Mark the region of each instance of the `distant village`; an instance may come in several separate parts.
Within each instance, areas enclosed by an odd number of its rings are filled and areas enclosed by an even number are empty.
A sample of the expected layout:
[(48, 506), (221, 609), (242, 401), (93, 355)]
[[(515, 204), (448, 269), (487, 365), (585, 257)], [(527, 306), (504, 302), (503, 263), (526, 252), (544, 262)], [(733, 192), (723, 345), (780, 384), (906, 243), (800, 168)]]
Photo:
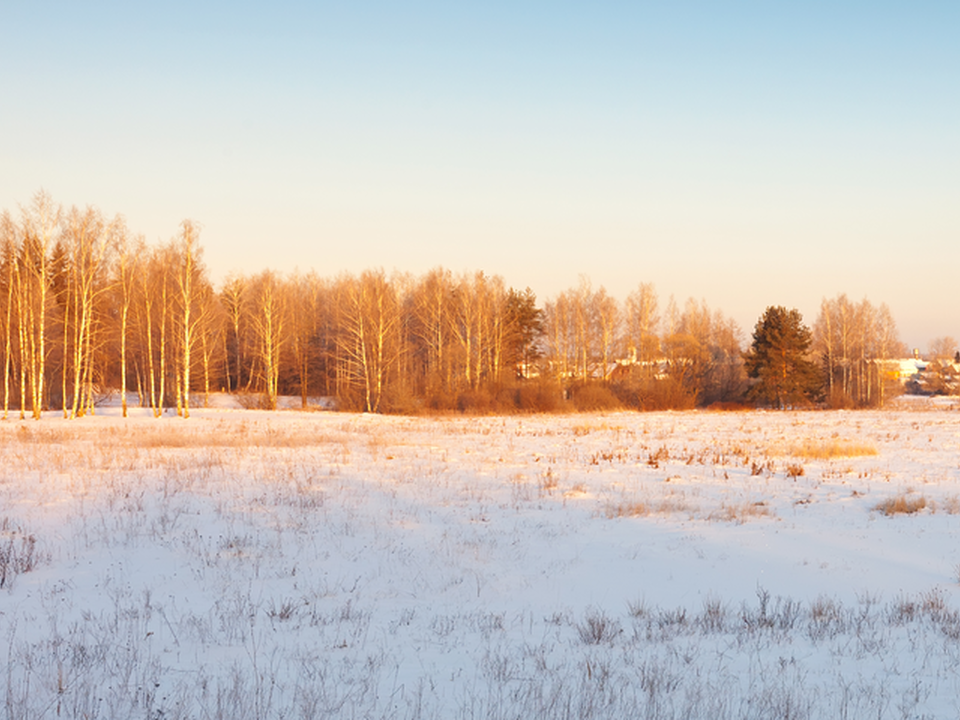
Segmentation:
[(892, 361), (885, 361), (884, 370), (891, 378), (895, 376), (902, 385), (906, 394), (921, 395), (953, 395), (960, 394), (960, 351), (956, 352), (952, 360), (924, 360), (916, 348), (913, 357)]

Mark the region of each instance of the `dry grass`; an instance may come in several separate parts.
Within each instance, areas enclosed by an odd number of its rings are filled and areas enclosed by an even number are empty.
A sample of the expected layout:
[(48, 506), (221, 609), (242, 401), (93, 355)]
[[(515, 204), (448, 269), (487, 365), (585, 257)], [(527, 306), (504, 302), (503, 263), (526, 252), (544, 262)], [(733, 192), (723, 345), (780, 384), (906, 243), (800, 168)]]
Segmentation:
[(876, 447), (868, 443), (834, 438), (828, 439), (807, 438), (785, 446), (769, 448), (766, 454), (772, 456), (787, 456), (809, 460), (830, 460), (828, 459), (874, 456), (878, 454)]
[(719, 509), (712, 512), (708, 515), (706, 519), (712, 521), (743, 523), (750, 519), (761, 517), (769, 517), (773, 515), (768, 505), (764, 502), (744, 502), (746, 503), (731, 504), (723, 503)]
[(223, 426), (219, 424), (208, 426), (139, 428), (136, 433), (120, 432), (118, 439), (123, 444), (129, 443), (142, 448), (179, 448), (224, 447), (233, 448), (256, 447), (291, 448), (316, 446), (330, 441), (329, 437), (318, 435), (315, 430), (301, 427), (263, 426), (242, 423)]
[(910, 496), (906, 494), (902, 494), (893, 498), (889, 498), (881, 502), (874, 506), (874, 510), (878, 511), (887, 516), (891, 516), (899, 514), (912, 514), (917, 513), (929, 507), (931, 511), (935, 511), (935, 504), (927, 500), (927, 498), (921, 495), (917, 496)]
[(678, 497), (670, 497), (658, 501), (628, 500), (607, 503), (602, 512), (607, 519), (614, 519), (628, 517), (647, 517), (657, 515), (663, 516), (684, 514), (692, 519), (697, 517), (712, 522), (728, 522), (742, 524), (751, 519), (775, 516), (766, 502), (721, 503), (720, 507), (704, 514), (698, 506)]
[(805, 475), (805, 467), (800, 463), (791, 463), (786, 466), (785, 473), (788, 478), (796, 480), (796, 478), (801, 477)]
[(650, 515), (652, 512), (651, 505), (642, 501), (624, 501), (617, 503), (608, 503), (604, 509), (604, 515), (609, 519), (625, 517), (642, 517)]
[(609, 423), (604, 420), (594, 422), (580, 423), (573, 425), (572, 430), (575, 437), (582, 437), (587, 436), (595, 432), (618, 432), (623, 429), (621, 426)]
[(942, 513), (950, 515), (960, 514), (960, 499), (957, 495), (947, 496), (938, 502), (927, 498), (922, 495), (913, 495), (908, 492), (878, 503), (873, 509), (889, 516), (900, 514), (914, 514), (926, 509), (932, 513)]
[(944, 498), (938, 505), (938, 511), (940, 511), (950, 515), (955, 515), (960, 514), (960, 496), (954, 495)]
[(316, 429), (297, 425), (285, 426), (280, 424), (239, 422), (199, 422), (170, 419), (151, 425), (141, 423), (104, 426), (57, 423), (30, 425), (19, 424), (4, 432), (0, 431), (0, 441), (28, 445), (52, 445), (89, 441), (100, 447), (129, 448), (219, 448), (271, 447), (280, 448), (311, 447), (334, 441), (329, 433), (318, 433)]
[(69, 427), (59, 423), (43, 423), (31, 424), (17, 423), (19, 424), (2, 426), (0, 430), (0, 439), (5, 445), (12, 443), (48, 445), (49, 444), (62, 444), (76, 440), (82, 435), (85, 428), (78, 426)]
[(573, 498), (584, 497), (589, 494), (587, 487), (584, 483), (576, 483), (563, 493), (563, 498)]
[(538, 491), (541, 496), (553, 494), (551, 493), (559, 487), (559, 480), (556, 473), (549, 467), (538, 475)]
[(37, 550), (37, 544), (35, 536), (25, 532), (18, 526), (11, 524), (10, 519), (5, 517), (0, 522), (0, 588), (9, 587), (16, 576), (34, 570), (41, 561), (41, 555)]
[(699, 509), (696, 505), (691, 504), (680, 497), (670, 497), (655, 501), (633, 500), (625, 500), (607, 503), (603, 511), (604, 516), (610, 519), (625, 517), (644, 517), (652, 515), (663, 515), (686, 514), (692, 517), (696, 515)]

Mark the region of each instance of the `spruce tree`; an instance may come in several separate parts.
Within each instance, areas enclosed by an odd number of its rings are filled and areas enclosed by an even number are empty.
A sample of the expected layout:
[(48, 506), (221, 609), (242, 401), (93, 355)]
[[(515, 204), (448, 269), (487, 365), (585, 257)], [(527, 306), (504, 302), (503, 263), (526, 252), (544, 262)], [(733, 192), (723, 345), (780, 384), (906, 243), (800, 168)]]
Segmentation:
[(790, 405), (805, 404), (815, 399), (821, 388), (822, 384), (818, 367), (808, 359), (808, 352), (811, 342), (811, 331), (803, 324), (801, 314), (796, 309), (788, 310), (781, 306), (772, 306), (767, 308), (755, 327), (752, 344), (744, 356), (745, 368), (749, 377), (755, 380), (748, 392), (748, 398), (782, 409)]

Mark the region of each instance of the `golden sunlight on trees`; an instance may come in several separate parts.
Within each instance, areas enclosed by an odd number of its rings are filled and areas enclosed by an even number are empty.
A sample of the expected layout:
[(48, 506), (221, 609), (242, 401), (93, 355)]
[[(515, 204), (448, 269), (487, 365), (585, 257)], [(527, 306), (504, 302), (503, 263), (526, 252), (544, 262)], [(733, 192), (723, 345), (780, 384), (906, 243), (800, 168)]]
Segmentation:
[(283, 282), (272, 271), (265, 271), (252, 279), (247, 286), (244, 301), (244, 306), (249, 318), (249, 323), (254, 338), (256, 369), (251, 375), (257, 377), (264, 396), (265, 409), (276, 410), (279, 391), (279, 380), (281, 368), (281, 351), (287, 338), (290, 313), (292, 309), (287, 302), (287, 295)]
[(36, 195), (31, 205), (24, 211), (21, 229), (20, 256), (16, 265), (18, 296), (21, 374), (25, 373), (29, 382), (21, 382), (21, 418), (24, 413), (25, 399), (23, 394), (29, 384), (30, 405), (34, 419), (39, 419), (43, 408), (48, 354), (47, 346), (49, 318), (52, 310), (50, 301), (51, 281), (51, 248), (61, 219), (62, 211), (47, 194), (41, 192)]
[[(150, 246), (128, 229), (122, 217), (106, 218), (95, 207), (63, 209), (43, 192), (17, 214), (0, 212), (0, 310), (4, 419), (12, 412), (39, 418), (42, 410), (56, 409), (69, 419), (93, 413), (100, 400), (118, 392), (124, 417), (128, 415), (128, 392), (157, 418), (170, 409), (187, 419), (201, 392), (206, 406), (212, 391), (232, 393), (243, 405), (276, 409), (282, 396), (297, 396), (303, 409), (320, 401), (367, 412), (465, 411), (470, 412), (552, 411), (568, 409), (655, 409), (730, 406), (752, 400), (781, 407), (824, 397), (830, 406), (876, 406), (903, 387), (901, 364), (905, 353), (889, 308), (839, 297), (824, 300), (811, 335), (795, 311), (770, 307), (756, 327), (750, 349), (743, 354), (743, 333), (736, 323), (698, 299), (661, 303), (653, 283), (641, 283), (622, 302), (586, 278), (539, 305), (533, 290), (508, 287), (501, 276), (436, 268), (419, 277), (376, 270), (326, 279), (311, 273), (286, 276), (267, 270), (250, 275), (232, 275), (215, 289), (204, 266), (199, 223), (186, 219), (169, 241)], [(953, 391), (960, 368), (955, 341), (945, 337), (933, 342), (925, 387), (929, 391)]]
[(367, 412), (379, 412), (390, 373), (398, 361), (401, 348), (401, 312), (395, 286), (389, 282), (382, 270), (365, 272), (358, 278), (343, 278), (344, 288), (341, 321), (340, 346), (348, 376), (359, 384), (363, 397), (363, 409)]
[(61, 385), (64, 417), (76, 417), (93, 411), (95, 388), (103, 378), (95, 377), (94, 354), (104, 346), (100, 339), (104, 330), (104, 319), (107, 315), (106, 303), (110, 286), (108, 271), (109, 253), (114, 245), (113, 236), (117, 231), (122, 232), (120, 218), (107, 225), (98, 210), (89, 207), (83, 212), (73, 207), (66, 216), (63, 230), (53, 252), (53, 279), (52, 284), (60, 311), (63, 334)]
[(833, 299), (824, 299), (821, 304), (821, 310), (813, 329), (813, 348), (821, 359), (825, 376), (827, 401), (832, 407), (881, 406), (888, 395), (899, 391), (895, 361), (906, 355), (906, 348), (899, 339), (896, 324), (888, 307), (884, 303), (876, 308), (865, 299), (859, 303), (853, 303), (842, 293)]
[(193, 351), (198, 341), (199, 330), (210, 311), (207, 300), (211, 295), (211, 289), (206, 279), (201, 261), (201, 250), (199, 244), (199, 229), (195, 222), (184, 220), (181, 225), (181, 232), (171, 248), (171, 259), (175, 263), (176, 321), (178, 328), (179, 351), (177, 355), (176, 390), (177, 413), (188, 419), (190, 403), (191, 373), (194, 358)]

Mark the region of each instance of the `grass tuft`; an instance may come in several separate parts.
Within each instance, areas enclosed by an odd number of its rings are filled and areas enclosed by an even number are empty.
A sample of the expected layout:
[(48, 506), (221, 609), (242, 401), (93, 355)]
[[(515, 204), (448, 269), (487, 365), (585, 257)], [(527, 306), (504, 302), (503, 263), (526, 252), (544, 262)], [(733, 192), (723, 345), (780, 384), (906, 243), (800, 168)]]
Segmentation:
[(16, 576), (34, 570), (41, 561), (35, 536), (24, 532), (18, 526), (11, 526), (9, 519), (5, 518), (0, 524), (0, 588), (9, 587), (13, 582)]
[(768, 517), (773, 514), (768, 505), (764, 502), (744, 503), (732, 504), (723, 503), (718, 510), (716, 510), (708, 515), (707, 519), (712, 521), (729, 522), (734, 522), (738, 524), (742, 524), (751, 518), (762, 517)]
[(928, 501), (926, 497), (922, 496), (911, 496), (904, 494), (892, 498), (888, 498), (874, 506), (874, 510), (878, 511), (887, 516), (891, 516), (899, 514), (914, 514), (929, 507), (932, 511), (935, 507), (934, 504)]
[(601, 611), (592, 610), (587, 612), (583, 622), (576, 625), (581, 641), (586, 645), (599, 645), (613, 642), (623, 631), (619, 622), (610, 618)]
[(794, 480), (805, 475), (805, 467), (800, 463), (791, 463), (786, 466), (785, 472), (787, 477)]

